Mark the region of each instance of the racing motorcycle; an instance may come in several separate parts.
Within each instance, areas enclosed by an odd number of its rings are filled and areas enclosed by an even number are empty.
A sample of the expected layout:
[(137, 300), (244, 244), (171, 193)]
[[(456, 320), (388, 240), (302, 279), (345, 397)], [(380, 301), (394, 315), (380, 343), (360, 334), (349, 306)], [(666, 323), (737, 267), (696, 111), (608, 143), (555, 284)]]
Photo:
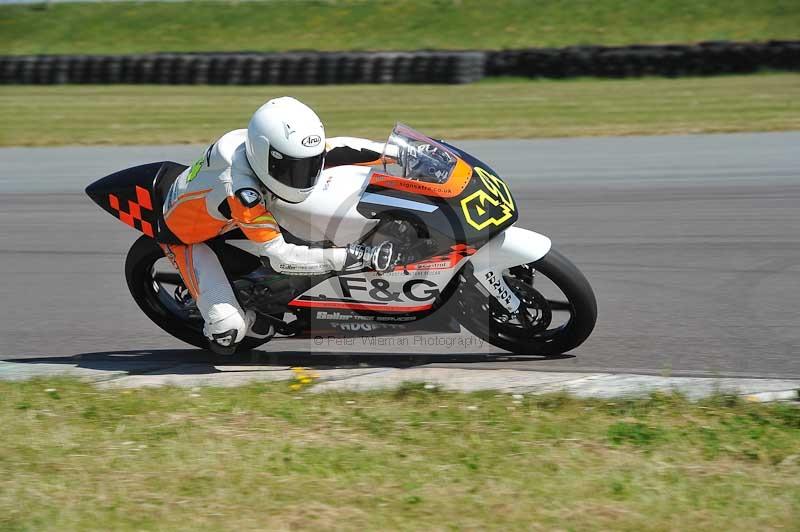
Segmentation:
[[(300, 204), (284, 204), (273, 212), (287, 241), (314, 246), (342, 246), (354, 242), (370, 245), (389, 240), (399, 260), (388, 272), (352, 271), (309, 276), (287, 275), (273, 271), (239, 230), (227, 231), (207, 243), (220, 259), (243, 309), (252, 310), (273, 323), (277, 335), (304, 338), (322, 334), (407, 333), (422, 329), (457, 333), (461, 326), (488, 343), (513, 353), (557, 355), (578, 347), (593, 331), (597, 313), (595, 296), (586, 278), (568, 259), (552, 247), (548, 237), (516, 226), (519, 207), (504, 180), (491, 167), (455, 146), (428, 137), (400, 123), (393, 129), (380, 160), (366, 163), (326, 167), (310, 196)], [(86, 193), (107, 212), (142, 233), (128, 252), (124, 271), (130, 293), (142, 311), (165, 332), (196, 347), (207, 348), (202, 316), (179, 274), (165, 258), (159, 242), (173, 243), (160, 207), (173, 182), (188, 167), (174, 162), (155, 162), (118, 171), (87, 186)], [(270, 340), (247, 337), (237, 348), (241, 353)]]

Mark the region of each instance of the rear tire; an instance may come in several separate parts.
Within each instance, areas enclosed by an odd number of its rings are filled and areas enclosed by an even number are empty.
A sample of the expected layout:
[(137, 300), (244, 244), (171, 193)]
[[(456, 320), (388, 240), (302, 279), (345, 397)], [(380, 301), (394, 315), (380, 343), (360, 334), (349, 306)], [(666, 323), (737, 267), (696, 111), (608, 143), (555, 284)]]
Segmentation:
[[(456, 299), (455, 311), (458, 321), (470, 332), (493, 345), (514, 353), (553, 356), (562, 354), (577, 347), (585, 341), (592, 332), (596, 322), (597, 310), (596, 300), (590, 284), (576, 266), (555, 249), (551, 249), (543, 258), (528, 265), (538, 274), (542, 274), (555, 284), (566, 298), (570, 308), (570, 320), (558, 329), (527, 333), (523, 330), (508, 332), (511, 328), (495, 321), (490, 312), (479, 312), (478, 309), (487, 306), (487, 296), (478, 287), (478, 282), (471, 272), (465, 272), (455, 295)], [(497, 303), (492, 299), (490, 303)]]
[[(172, 336), (201, 349), (208, 350), (208, 340), (202, 332), (202, 322), (196, 324), (177, 315), (164, 305), (160, 298), (152, 277), (152, 268), (156, 261), (164, 257), (162, 248), (152, 238), (142, 235), (133, 245), (128, 252), (125, 265), (125, 272), (128, 288), (134, 300), (142, 311), (157, 325)], [(236, 354), (245, 353), (266, 342), (262, 340), (247, 337), (237, 345)], [(233, 361), (233, 356), (216, 355), (220, 360)]]

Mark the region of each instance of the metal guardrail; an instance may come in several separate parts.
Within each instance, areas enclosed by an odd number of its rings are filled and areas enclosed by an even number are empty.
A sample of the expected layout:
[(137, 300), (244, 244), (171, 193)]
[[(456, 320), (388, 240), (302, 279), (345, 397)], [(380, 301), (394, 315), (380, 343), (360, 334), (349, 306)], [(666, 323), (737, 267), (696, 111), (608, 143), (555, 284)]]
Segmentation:
[(128, 55), (56, 55), (0, 56), (0, 84), (198, 84), (241, 85), (308, 85), (380, 83), (423, 83), (456, 84), (473, 82), (487, 76), (519, 76), (533, 78), (671, 76), (705, 75), (754, 72), (760, 70), (800, 71), (800, 41), (771, 41), (764, 43), (715, 42), (685, 45), (605, 47), (592, 46), (491, 51), (344, 52), (234, 53), (175, 53)]

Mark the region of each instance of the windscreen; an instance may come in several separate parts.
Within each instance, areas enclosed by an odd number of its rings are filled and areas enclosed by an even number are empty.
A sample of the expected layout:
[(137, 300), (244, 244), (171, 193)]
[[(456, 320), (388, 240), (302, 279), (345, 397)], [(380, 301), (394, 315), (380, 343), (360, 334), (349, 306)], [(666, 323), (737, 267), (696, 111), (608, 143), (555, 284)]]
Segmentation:
[(384, 172), (389, 175), (433, 183), (443, 183), (448, 180), (457, 162), (457, 157), (443, 145), (403, 124), (397, 124), (390, 135), (383, 155), (384, 167)]

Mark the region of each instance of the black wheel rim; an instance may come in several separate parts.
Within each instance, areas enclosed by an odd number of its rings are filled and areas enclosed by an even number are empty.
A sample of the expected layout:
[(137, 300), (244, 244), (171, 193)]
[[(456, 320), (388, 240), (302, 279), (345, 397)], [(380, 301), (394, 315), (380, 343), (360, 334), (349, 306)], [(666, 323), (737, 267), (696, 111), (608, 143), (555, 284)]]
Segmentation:
[(186, 326), (202, 334), (203, 328), (203, 320), (179, 273), (156, 267), (160, 259), (169, 264), (166, 258), (160, 257), (154, 257), (150, 262), (142, 267), (145, 273), (143, 277), (144, 291), (146, 303), (160, 313), (167, 314), (184, 322)]
[[(459, 289), (461, 297), (459, 298), (460, 310), (463, 316), (474, 323), (482, 319), (475, 316), (484, 316), (479, 324), (490, 336), (512, 342), (525, 341), (547, 342), (562, 334), (571, 324), (575, 314), (574, 305), (568, 301), (566, 295), (557, 282), (539, 271), (535, 271), (531, 265), (524, 265), (506, 270), (503, 274), (506, 283), (520, 300), (521, 306), (518, 316), (513, 317), (492, 297), (482, 291), (474, 277), (468, 280), (462, 279), (467, 284)], [(561, 292), (564, 299), (547, 298), (535, 288), (535, 279), (544, 276)], [(569, 318), (552, 327), (553, 312), (569, 312)]]

